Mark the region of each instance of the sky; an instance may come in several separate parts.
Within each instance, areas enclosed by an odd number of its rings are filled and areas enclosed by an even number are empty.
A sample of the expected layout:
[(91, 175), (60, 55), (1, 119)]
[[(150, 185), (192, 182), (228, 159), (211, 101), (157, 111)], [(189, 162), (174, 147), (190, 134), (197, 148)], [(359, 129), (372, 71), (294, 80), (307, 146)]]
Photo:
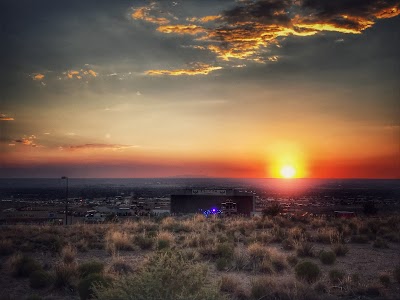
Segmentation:
[(174, 1), (80, 0), (61, 1), (47, 0), (1, 0), (0, 5), (0, 64), (0, 177), (152, 177), (281, 177), (281, 169), (289, 166), (295, 170), (295, 177), (318, 178), (400, 178), (400, 0), (347, 0), (339, 1), (317, 0), (178, 0)]

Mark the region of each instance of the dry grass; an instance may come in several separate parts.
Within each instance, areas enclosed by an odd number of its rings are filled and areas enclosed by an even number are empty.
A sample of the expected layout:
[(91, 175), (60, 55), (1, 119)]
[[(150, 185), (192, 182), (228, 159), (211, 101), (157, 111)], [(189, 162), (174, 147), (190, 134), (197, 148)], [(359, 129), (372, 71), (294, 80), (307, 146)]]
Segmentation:
[(132, 250), (134, 249), (131, 235), (125, 232), (115, 231), (116, 230), (112, 230), (108, 232), (107, 231), (106, 239), (106, 243), (105, 247), (108, 252), (110, 253), (114, 253), (120, 250)]
[(77, 251), (75, 247), (69, 244), (65, 246), (64, 246), (62, 250), (61, 251), (61, 255), (62, 261), (66, 264), (71, 264), (75, 262), (77, 254)]

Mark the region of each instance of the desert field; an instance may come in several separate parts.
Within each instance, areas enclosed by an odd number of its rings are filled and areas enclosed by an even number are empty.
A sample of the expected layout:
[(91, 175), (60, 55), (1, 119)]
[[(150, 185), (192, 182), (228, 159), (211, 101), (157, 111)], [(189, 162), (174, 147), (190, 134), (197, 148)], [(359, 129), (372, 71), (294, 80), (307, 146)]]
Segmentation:
[(400, 292), (400, 215), (343, 219), (310, 216), (302, 217), (270, 216), (247, 218), (234, 217), (224, 218), (194, 215), (182, 217), (149, 218), (121, 223), (99, 224), (77, 224), (69, 226), (33, 225), (0, 226), (0, 299), (137, 299), (253, 299), (397, 299)]

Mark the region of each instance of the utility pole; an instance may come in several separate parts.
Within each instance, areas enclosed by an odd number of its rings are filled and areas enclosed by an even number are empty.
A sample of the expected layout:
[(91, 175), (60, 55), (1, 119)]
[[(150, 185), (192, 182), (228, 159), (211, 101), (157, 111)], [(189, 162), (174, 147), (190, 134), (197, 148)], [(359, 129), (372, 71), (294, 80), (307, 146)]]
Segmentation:
[(66, 181), (66, 191), (65, 208), (65, 225), (68, 225), (68, 177), (66, 176), (61, 177), (62, 181), (64, 178)]

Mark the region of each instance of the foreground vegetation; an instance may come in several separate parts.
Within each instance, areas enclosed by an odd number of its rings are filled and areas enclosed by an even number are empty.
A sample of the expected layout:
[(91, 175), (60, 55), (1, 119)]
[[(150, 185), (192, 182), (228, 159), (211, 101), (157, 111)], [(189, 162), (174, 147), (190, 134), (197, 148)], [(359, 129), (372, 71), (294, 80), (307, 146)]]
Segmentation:
[(147, 219), (111, 224), (59, 226), (11, 226), (1, 227), (0, 256), (0, 286), (3, 292), (0, 299), (172, 299), (290, 299), (381, 298), (396, 299), (400, 288), (400, 216), (394, 216), (377, 218), (331, 219), (319, 217), (298, 217), (270, 216), (250, 218), (206, 218), (201, 215)]

